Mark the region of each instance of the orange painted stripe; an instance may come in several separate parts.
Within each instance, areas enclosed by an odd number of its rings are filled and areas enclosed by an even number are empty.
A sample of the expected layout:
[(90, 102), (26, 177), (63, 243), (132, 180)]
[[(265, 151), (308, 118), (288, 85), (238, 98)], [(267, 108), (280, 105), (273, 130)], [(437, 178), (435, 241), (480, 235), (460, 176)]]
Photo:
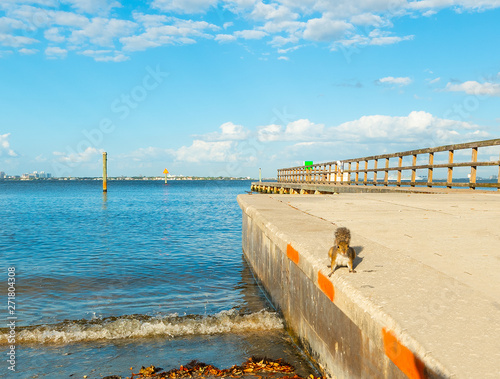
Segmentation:
[(418, 358), (406, 347), (399, 342), (392, 331), (383, 328), (382, 330), (385, 353), (394, 364), (410, 379), (424, 379), (428, 377), (425, 374), (425, 364)]
[(299, 255), (298, 251), (294, 249), (291, 245), (292, 244), (288, 244), (287, 247), (287, 254), (288, 258), (298, 265), (299, 263)]
[(329, 278), (324, 275), (323, 275), (321, 271), (318, 271), (318, 284), (321, 290), (326, 294), (329, 299), (333, 302), (335, 294), (335, 292), (333, 284), (329, 279)]

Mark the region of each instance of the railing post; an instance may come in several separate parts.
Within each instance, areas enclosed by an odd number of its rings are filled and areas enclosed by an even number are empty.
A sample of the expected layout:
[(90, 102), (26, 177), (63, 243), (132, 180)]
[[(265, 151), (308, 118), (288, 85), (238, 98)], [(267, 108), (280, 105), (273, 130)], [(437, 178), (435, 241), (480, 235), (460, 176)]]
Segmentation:
[[(500, 191), (500, 163), (499, 163), (499, 167), (498, 172), (497, 181), (499, 186), (497, 187), (497, 191)], [(500, 162), (500, 154), (499, 156), (499, 162)]]
[(385, 165), (385, 169), (384, 182), (384, 186), (388, 186), (388, 176), (389, 160), (391, 159), (387, 158), (386, 157)]
[(327, 182), (328, 181), (329, 184), (331, 181), (331, 164), (329, 164), (328, 178)]
[[(476, 179), (477, 170), (477, 166), (471, 166), (471, 170), (469, 184), (470, 188), (475, 189)], [(478, 148), (479, 147), (473, 147), (472, 150), (472, 155), (471, 162), (475, 163), (477, 162)]]
[(374, 162), (374, 175), (373, 179), (374, 185), (375, 187), (377, 184), (377, 173), (378, 159), (375, 159)]
[[(347, 179), (348, 185), (350, 185), (351, 171), (351, 162), (349, 162), (348, 167), (348, 181)], [(500, 172), (500, 167), (499, 170)]]
[(355, 180), (355, 184), (358, 185), (359, 179), (359, 161), (356, 161), (356, 169)]
[[(452, 166), (448, 166), (447, 183), (447, 188), (452, 188), (452, 184), (453, 168)], [(453, 162), (454, 150), (449, 150), (449, 156), (448, 163), (449, 165), (453, 164)]]
[(427, 185), (428, 187), (432, 187), (433, 177), (433, 167), (434, 153), (432, 152), (430, 153), (429, 154), (429, 161), (428, 163), (430, 167), (428, 169), (428, 176)]
[[(416, 175), (416, 169), (414, 168), (412, 169), (411, 180), (411, 187), (415, 187)], [(412, 165), (412, 166), (416, 166), (417, 158), (417, 154), (413, 154)]]
[(365, 164), (364, 179), (364, 185), (367, 185), (368, 171), (367, 173), (368, 167), (368, 160), (365, 160)]
[[(402, 170), (400, 168), (398, 171), (397, 182), (397, 186), (400, 187), (401, 185)], [(401, 168), (402, 166), (402, 162), (403, 158), (404, 157), (400, 156), (398, 158), (398, 167)]]

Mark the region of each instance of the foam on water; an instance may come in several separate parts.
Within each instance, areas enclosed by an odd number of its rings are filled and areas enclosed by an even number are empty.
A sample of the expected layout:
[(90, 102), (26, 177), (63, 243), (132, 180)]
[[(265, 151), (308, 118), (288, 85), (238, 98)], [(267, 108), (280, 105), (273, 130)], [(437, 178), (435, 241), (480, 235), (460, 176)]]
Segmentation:
[[(129, 339), (161, 336), (171, 338), (193, 335), (206, 335), (226, 333), (232, 333), (236, 334), (254, 331), (261, 331), (283, 329), (283, 322), (275, 312), (263, 311), (247, 314), (240, 314), (235, 310), (220, 312), (214, 315), (204, 316), (193, 315), (181, 316), (174, 315), (153, 317), (144, 315), (135, 315), (89, 320), (73, 320), (51, 325), (43, 325), (20, 328), (16, 336), (16, 343), (27, 344), (65, 344), (74, 342), (108, 340)], [(8, 338), (7, 330), (3, 329), (0, 335), (0, 344), (7, 344)]]

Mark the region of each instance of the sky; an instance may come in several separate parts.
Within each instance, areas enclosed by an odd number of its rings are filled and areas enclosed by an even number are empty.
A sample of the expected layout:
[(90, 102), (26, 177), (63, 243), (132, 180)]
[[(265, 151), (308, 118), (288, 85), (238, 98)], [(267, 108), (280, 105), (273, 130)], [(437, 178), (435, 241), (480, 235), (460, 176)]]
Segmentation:
[[(297, 166), (308, 160), (317, 163), (500, 137), (500, 0), (334, 0), (157, 0), (135, 1), (95, 0), (1, 0), (0, 5), (0, 170), (12, 176), (40, 170), (56, 176), (101, 176), (103, 151), (108, 152), (108, 176), (161, 175), (165, 167), (174, 175), (257, 177), (260, 167), (264, 177), (275, 177), (277, 168)], [(483, 151), (493, 160), (499, 160), (497, 151)]]

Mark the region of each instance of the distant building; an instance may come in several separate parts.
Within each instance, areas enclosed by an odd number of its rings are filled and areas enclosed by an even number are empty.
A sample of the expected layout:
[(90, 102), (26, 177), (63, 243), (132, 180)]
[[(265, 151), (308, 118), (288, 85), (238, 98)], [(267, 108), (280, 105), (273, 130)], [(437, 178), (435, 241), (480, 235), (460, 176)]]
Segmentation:
[(21, 176), (21, 179), (25, 180), (36, 179), (45, 179), (50, 178), (53, 176), (49, 173), (45, 173), (44, 171), (38, 172), (39, 171), (35, 171), (31, 173), (26, 173)]
[(6, 176), (5, 172), (1, 171), (0, 172), (0, 179), (4, 179)]

